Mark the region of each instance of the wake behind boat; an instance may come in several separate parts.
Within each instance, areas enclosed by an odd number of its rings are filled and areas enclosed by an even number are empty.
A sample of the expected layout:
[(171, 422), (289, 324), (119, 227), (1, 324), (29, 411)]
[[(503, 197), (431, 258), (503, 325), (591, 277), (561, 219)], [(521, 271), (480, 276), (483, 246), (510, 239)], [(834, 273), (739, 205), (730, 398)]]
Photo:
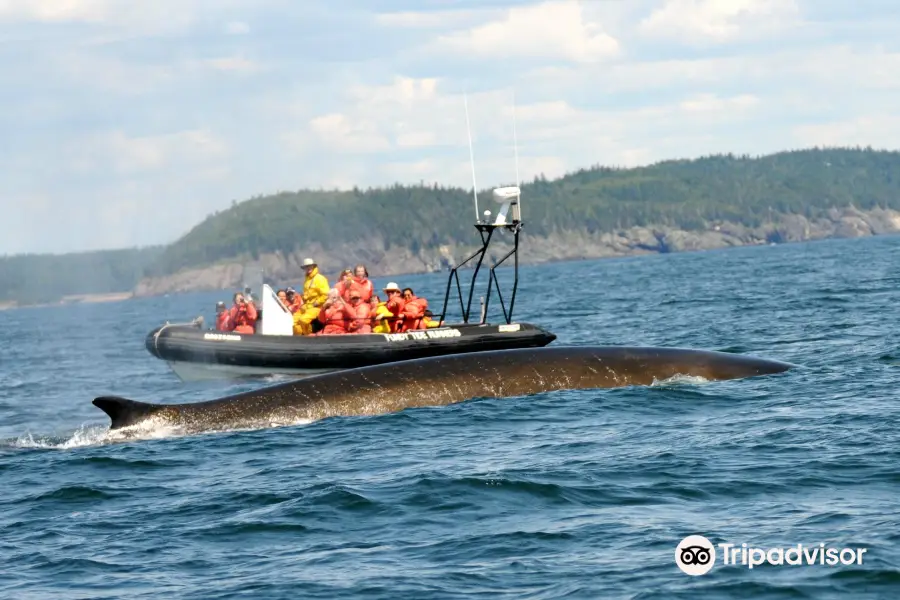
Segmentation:
[[(556, 335), (534, 324), (513, 322), (512, 315), (518, 283), (518, 259), (519, 237), (522, 226), (519, 209), (520, 189), (516, 186), (495, 189), (492, 196), (502, 206), (493, 221), (488, 222), (490, 210), (474, 224), (482, 238), (482, 247), (450, 270), (441, 314), (434, 316), (443, 324), (439, 327), (401, 332), (328, 335), (294, 335), (292, 313), (281, 301), (269, 285), (263, 283), (255, 334), (202, 330), (202, 320), (189, 324), (165, 324), (150, 332), (145, 341), (147, 350), (155, 357), (165, 361), (182, 380), (276, 374), (303, 376), (332, 371), (442, 355), (546, 346), (556, 339)], [(513, 233), (513, 249), (489, 268), (488, 294), (478, 322), (469, 322), (476, 279), (494, 235), (499, 229)], [(510, 257), (514, 257), (514, 279), (508, 311), (503, 300), (495, 270)], [(443, 323), (454, 279), (462, 311), (462, 322), (448, 325)], [(467, 301), (463, 302), (458, 270), (477, 257)], [(505, 322), (492, 324), (485, 319), (495, 285)]]

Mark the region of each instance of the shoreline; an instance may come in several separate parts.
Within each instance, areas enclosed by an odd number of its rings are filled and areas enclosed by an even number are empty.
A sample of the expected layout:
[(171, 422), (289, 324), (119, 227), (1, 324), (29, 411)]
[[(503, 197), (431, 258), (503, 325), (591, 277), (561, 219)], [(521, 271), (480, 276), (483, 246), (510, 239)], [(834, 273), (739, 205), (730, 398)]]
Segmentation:
[(15, 301), (5, 302), (0, 302), (0, 311), (17, 309), (22, 308), (33, 308), (54, 307), (84, 304), (95, 304), (124, 301), (136, 297), (132, 291), (124, 292), (99, 293), (67, 295), (54, 302), (35, 303), (21, 304)]
[[(783, 215), (778, 219), (753, 228), (738, 222), (718, 221), (709, 223), (706, 228), (686, 230), (676, 226), (638, 226), (610, 231), (592, 231), (582, 228), (534, 233), (526, 230), (520, 246), (520, 265), (533, 265), (564, 261), (715, 250), (734, 247), (777, 245), (817, 240), (874, 237), (900, 233), (900, 211), (877, 208), (866, 212), (850, 207), (830, 211), (827, 217), (809, 219), (801, 215)], [(316, 257), (321, 273), (336, 273), (348, 266), (344, 257), (356, 257), (372, 272), (387, 277), (438, 272), (458, 263), (479, 248), (472, 242), (459, 241), (425, 248), (411, 247), (391, 247), (379, 236), (353, 240), (328, 248), (315, 244), (305, 249), (269, 252), (250, 259), (231, 257), (214, 264), (185, 268), (175, 273), (142, 278), (134, 287), (135, 297), (149, 297), (163, 294), (237, 289), (245, 279), (245, 268), (251, 263), (273, 281), (303, 281), (304, 274), (301, 264), (306, 255)], [(486, 260), (494, 262), (512, 248), (510, 240), (498, 239), (487, 253)]]
[[(755, 243), (749, 243), (701, 248), (689, 248), (675, 251), (661, 252), (644, 248), (618, 253), (599, 253), (593, 256), (587, 255), (562, 256), (555, 258), (533, 261), (520, 262), (520, 266), (535, 266), (556, 263), (604, 259), (686, 254), (726, 250), (734, 248), (789, 246), (805, 243), (860, 239), (882, 238), (898, 236), (900, 232), (893, 231), (876, 234), (849, 237), (835, 236), (775, 242), (759, 241)], [(133, 299), (159, 297), (172, 294), (207, 292), (226, 292), (237, 287), (227, 285), (223, 287), (212, 287), (200, 289), (168, 290), (157, 293), (138, 293), (134, 291), (88, 294), (67, 295), (56, 301), (36, 304), (20, 304), (16, 302), (0, 302), (0, 311), (28, 308), (59, 307), (86, 304), (96, 304), (123, 301)], [(380, 274), (381, 277), (401, 277), (407, 275), (418, 275), (439, 272), (447, 273), (447, 270), (419, 270), (413, 271)]]

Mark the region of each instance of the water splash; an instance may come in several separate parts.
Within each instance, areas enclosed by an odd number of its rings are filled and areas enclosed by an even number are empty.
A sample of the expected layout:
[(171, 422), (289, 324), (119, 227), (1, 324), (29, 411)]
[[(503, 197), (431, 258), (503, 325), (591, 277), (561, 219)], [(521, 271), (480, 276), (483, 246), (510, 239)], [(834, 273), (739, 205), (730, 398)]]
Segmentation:
[(63, 450), (91, 446), (101, 445), (106, 442), (108, 435), (108, 428), (103, 426), (90, 426), (82, 425), (68, 437), (46, 436), (36, 436), (29, 431), (12, 440), (6, 440), (2, 443), (11, 447), (23, 449), (59, 449)]
[(683, 385), (698, 385), (711, 382), (710, 380), (701, 376), (685, 375), (678, 374), (671, 377), (661, 380), (654, 379), (650, 386), (651, 387), (679, 387)]
[[(16, 438), (0, 441), (0, 446), (22, 449), (36, 449), (65, 450), (127, 442), (158, 439), (175, 439), (188, 435), (183, 429), (160, 418), (152, 417), (137, 424), (112, 430), (108, 426), (82, 425), (69, 436), (36, 435), (29, 431)], [(267, 428), (277, 428), (308, 425), (314, 421), (307, 419), (282, 419), (278, 420), (262, 419), (254, 426), (209, 431), (208, 434), (234, 433), (252, 431)]]

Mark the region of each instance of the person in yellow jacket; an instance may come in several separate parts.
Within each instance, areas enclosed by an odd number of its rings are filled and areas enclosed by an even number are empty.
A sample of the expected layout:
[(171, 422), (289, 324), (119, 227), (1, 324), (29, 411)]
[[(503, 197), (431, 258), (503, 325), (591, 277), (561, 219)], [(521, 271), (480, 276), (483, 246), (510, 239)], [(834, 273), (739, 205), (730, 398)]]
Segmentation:
[(372, 333), (391, 333), (391, 328), (389, 319), (394, 317), (393, 313), (386, 308), (386, 302), (380, 300), (380, 298), (376, 295), (372, 295), (372, 303), (374, 306), (373, 316), (374, 322), (372, 329)]
[(306, 276), (303, 287), (302, 298), (303, 303), (301, 309), (293, 314), (293, 330), (295, 335), (308, 335), (312, 333), (312, 321), (316, 319), (327, 297), (330, 287), (326, 277), (319, 273), (317, 265), (313, 259), (307, 257), (302, 263)]
[(434, 320), (432, 311), (428, 310), (424, 310), (424, 316), (422, 319), (422, 323), (425, 328), (435, 328), (439, 327), (443, 325), (443, 321)]

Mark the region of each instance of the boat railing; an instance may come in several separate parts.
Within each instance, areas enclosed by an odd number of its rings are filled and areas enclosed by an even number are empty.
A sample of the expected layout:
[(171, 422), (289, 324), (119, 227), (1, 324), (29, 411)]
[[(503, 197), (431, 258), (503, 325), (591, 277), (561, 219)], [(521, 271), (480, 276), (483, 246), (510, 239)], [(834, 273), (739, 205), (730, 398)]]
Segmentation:
[[(482, 244), (480, 248), (452, 268), (449, 274), (441, 314), (434, 316), (442, 321), (446, 320), (451, 288), (455, 282), (463, 324), (469, 324), (471, 315), (472, 302), (478, 275), (496, 231), (501, 230), (513, 232), (513, 247), (490, 267), (487, 294), (481, 312), (479, 324), (485, 324), (492, 294), (495, 288), (504, 318), (507, 324), (511, 323), (518, 284), (518, 266), (519, 235), (523, 226), (520, 216), (520, 188), (517, 186), (494, 189), (493, 198), (501, 204), (501, 209), (491, 222), (491, 213), (488, 209), (484, 213), (484, 219), (479, 219), (475, 226), (481, 236)], [(496, 271), (509, 257), (514, 257), (514, 276), (508, 311), (504, 301)], [(463, 293), (458, 271), (477, 258), (473, 272), (467, 300), (463, 302)]]

